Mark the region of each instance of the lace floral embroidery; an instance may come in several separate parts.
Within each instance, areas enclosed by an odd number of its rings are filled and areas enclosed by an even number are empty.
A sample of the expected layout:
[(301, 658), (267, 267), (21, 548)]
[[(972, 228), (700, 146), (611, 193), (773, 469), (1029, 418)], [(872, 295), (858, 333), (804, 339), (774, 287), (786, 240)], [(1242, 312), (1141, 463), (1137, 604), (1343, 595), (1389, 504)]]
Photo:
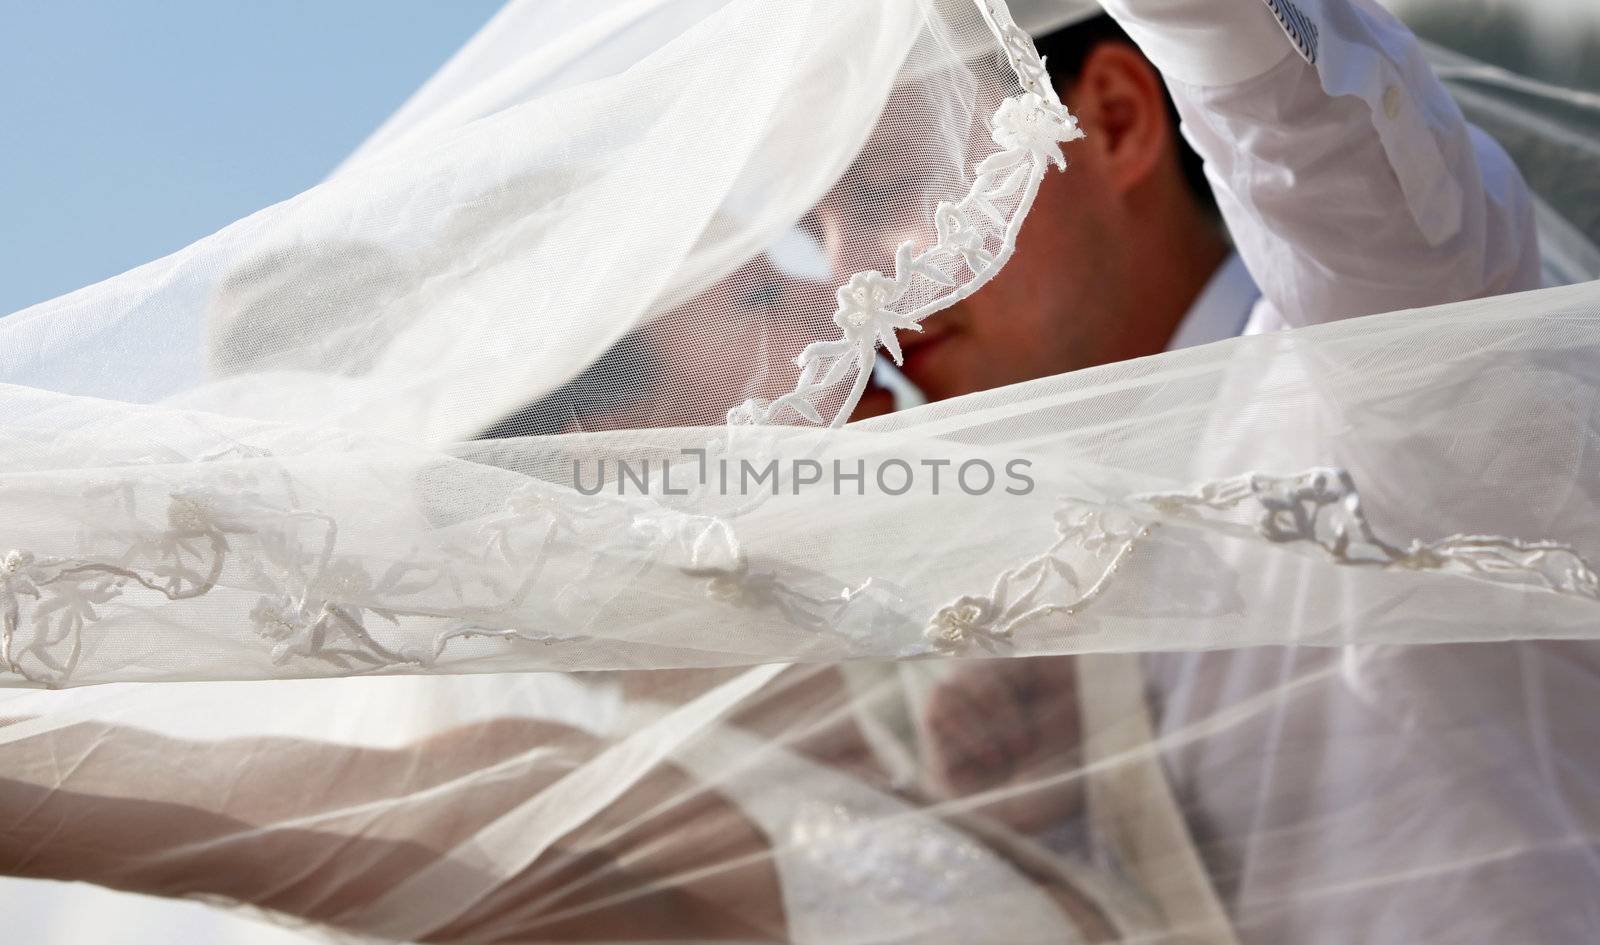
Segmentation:
[(1015, 631), (1023, 625), (1055, 614), (1074, 617), (1103, 594), (1137, 542), (1150, 534), (1155, 525), (1105, 510), (1072, 508), (1057, 513), (1057, 540), (1046, 552), (998, 576), (987, 595), (961, 597), (935, 612), (924, 633), (926, 644), (935, 652), (948, 655), (962, 652), (974, 645), (994, 654), (1011, 648)]
[[(1224, 530), (1236, 529), (1276, 544), (1308, 546), (1343, 566), (1438, 572), (1500, 583), (1517, 584), (1600, 602), (1600, 576), (1573, 548), (1556, 542), (1483, 535), (1456, 535), (1430, 542), (1415, 540), (1402, 547), (1382, 540), (1371, 526), (1350, 473), (1339, 468), (1318, 468), (1282, 477), (1254, 473), (1202, 485), (1188, 492), (1134, 496), (1127, 512), (1075, 507), (1057, 514), (1058, 540), (1048, 551), (1000, 575), (987, 595), (961, 597), (935, 612), (925, 630), (925, 641), (933, 652), (956, 654), (976, 645), (993, 653), (1010, 646), (1019, 626), (1051, 615), (1076, 616), (1103, 594), (1132, 550), (1160, 525), (1156, 517), (1199, 519)], [(1240, 525), (1218, 515), (1244, 511), (1250, 524)], [(1083, 573), (1096, 575), (1086, 586)]]
[(1303, 543), (1319, 549), (1338, 564), (1403, 570), (1436, 571), (1503, 582), (1520, 583), (1600, 601), (1600, 577), (1574, 549), (1560, 543), (1481, 535), (1454, 535), (1430, 542), (1415, 540), (1402, 547), (1379, 539), (1362, 508), (1360, 496), (1348, 471), (1336, 468), (1317, 468), (1287, 478), (1251, 474), (1207, 484), (1191, 492), (1143, 496), (1140, 500), (1146, 507), (1168, 515), (1201, 518), (1243, 507), (1255, 510), (1254, 531), (1274, 543)]
[[(40, 556), (19, 548), (0, 557), (0, 667), (34, 685), (63, 686), (76, 681), (85, 630), (136, 592), (154, 592), (172, 602), (256, 590), (255, 600), (240, 616), (284, 675), (354, 674), (434, 667), (455, 642), (477, 637), (544, 644), (558, 638), (520, 626), (536, 604), (569, 613), (596, 609), (589, 595), (594, 557), (576, 550), (610, 541), (635, 571), (660, 562), (691, 575), (737, 571), (741, 561), (723, 522), (703, 516), (663, 513), (620, 502), (557, 500), (533, 488), (510, 495), (499, 513), (454, 530), (444, 529), (437, 543), (405, 553), (399, 563), (376, 568), (361, 558), (341, 553), (340, 525), (324, 513), (297, 507), (295, 483), (285, 473), (272, 489), (251, 476), (225, 477), (233, 488), (173, 492), (158, 523), (143, 517), (133, 484), (88, 491), (84, 506), (127, 546), (114, 560)], [(558, 639), (574, 646), (590, 638), (566, 632)], [(564, 571), (547, 576), (557, 557)]]
[[(1204, 484), (1190, 491), (1135, 496), (1122, 511), (1074, 504), (1056, 514), (1057, 539), (1046, 552), (1001, 574), (986, 593), (960, 596), (931, 615), (919, 643), (894, 636), (906, 603), (894, 587), (876, 578), (843, 589), (823, 575), (782, 574), (751, 562), (729, 525), (722, 520), (617, 502), (560, 500), (532, 486), (510, 495), (499, 512), (441, 533), (438, 540), (381, 569), (340, 551), (340, 527), (331, 517), (272, 495), (296, 495), (286, 475), (280, 490), (268, 490), (249, 477), (234, 477), (231, 488), (170, 493), (156, 523), (141, 517), (132, 484), (94, 491), (84, 498), (112, 536), (125, 536), (127, 550), (111, 559), (48, 557), (17, 548), (0, 556), (0, 660), (5, 670), (35, 685), (70, 685), (84, 652), (84, 631), (136, 593), (179, 602), (225, 591), (246, 597), (237, 613), (284, 676), (431, 670), (457, 642), (474, 638), (581, 648), (590, 641), (570, 617), (603, 609), (596, 593), (650, 567), (666, 566), (702, 583), (708, 597), (734, 609), (768, 611), (793, 628), (847, 642), (850, 652), (880, 657), (1009, 650), (1022, 626), (1049, 617), (1079, 617), (1107, 592), (1135, 548), (1159, 527), (1159, 519), (1203, 521), (1206, 527), (1305, 548), (1347, 567), (1436, 572), (1600, 601), (1600, 576), (1570, 547), (1556, 543), (1474, 534), (1396, 545), (1376, 535), (1347, 472), (1317, 468), (1291, 476), (1248, 475)], [(560, 635), (527, 627), (530, 614), (565, 614)], [(602, 579), (595, 555), (580, 549), (605, 546), (615, 552)]]

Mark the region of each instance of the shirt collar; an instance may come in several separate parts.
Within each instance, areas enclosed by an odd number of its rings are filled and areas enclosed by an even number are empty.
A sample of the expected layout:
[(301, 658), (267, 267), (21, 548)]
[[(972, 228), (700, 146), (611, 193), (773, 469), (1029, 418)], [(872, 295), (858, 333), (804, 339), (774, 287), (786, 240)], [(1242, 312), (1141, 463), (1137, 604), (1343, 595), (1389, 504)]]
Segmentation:
[(1187, 312), (1167, 345), (1167, 350), (1174, 350), (1206, 344), (1237, 336), (1243, 332), (1255, 302), (1260, 298), (1260, 293), (1239, 255), (1232, 251), (1208, 281)]

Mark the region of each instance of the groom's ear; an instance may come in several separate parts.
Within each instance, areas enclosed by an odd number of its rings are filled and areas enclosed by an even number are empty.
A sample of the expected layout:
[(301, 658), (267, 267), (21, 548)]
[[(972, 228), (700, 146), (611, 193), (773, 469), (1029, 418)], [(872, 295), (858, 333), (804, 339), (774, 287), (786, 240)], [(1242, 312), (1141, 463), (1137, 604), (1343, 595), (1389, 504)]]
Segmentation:
[(1151, 179), (1161, 165), (1163, 155), (1172, 147), (1175, 130), (1168, 114), (1161, 76), (1136, 47), (1121, 41), (1107, 41), (1097, 44), (1086, 56), (1076, 79), (1062, 94), (1087, 136), (1075, 149), (1092, 151), (1094, 160), (1115, 192), (1125, 194)]

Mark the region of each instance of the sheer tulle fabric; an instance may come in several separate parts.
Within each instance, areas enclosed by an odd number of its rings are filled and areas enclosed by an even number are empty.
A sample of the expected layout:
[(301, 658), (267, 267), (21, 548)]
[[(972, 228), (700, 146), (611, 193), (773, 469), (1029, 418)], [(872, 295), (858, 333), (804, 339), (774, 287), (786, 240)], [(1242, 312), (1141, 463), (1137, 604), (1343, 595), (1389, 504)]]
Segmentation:
[[(1582, 934), (1600, 786), (1587, 762), (1600, 594), (1600, 285), (1592, 283), (1230, 342), (1048, 379), (843, 426), (893, 339), (999, 270), (1038, 184), (1077, 131), (999, 3), (728, 0), (696, 4), (513, 4), (327, 183), (160, 262), (0, 321), (3, 664), (0, 795), (7, 871), (237, 905), (341, 934), (395, 941), (1195, 942), (1364, 940), (1406, 902), (1465, 907), (1514, 889), (1496, 922), (1438, 931), (1515, 940), (1558, 921)], [(1227, 815), (1203, 824), (1185, 816), (1200, 801)]]

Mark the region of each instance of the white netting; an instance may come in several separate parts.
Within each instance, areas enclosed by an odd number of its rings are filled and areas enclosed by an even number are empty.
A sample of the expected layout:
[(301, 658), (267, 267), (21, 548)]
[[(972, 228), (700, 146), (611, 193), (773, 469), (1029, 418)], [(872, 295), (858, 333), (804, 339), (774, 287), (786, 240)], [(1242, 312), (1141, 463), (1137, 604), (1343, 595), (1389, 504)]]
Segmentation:
[(729, 0), (703, 3), (513, 4), (326, 184), (125, 276), (0, 320), (0, 686), (0, 869), (251, 907), (337, 934), (397, 941), (1346, 942), (1382, 934), (1524, 941), (1532, 930), (1591, 933), (1599, 782), (1588, 764), (1600, 594), (1600, 282), (1392, 314), (1123, 362), (847, 424), (875, 363), (908, 331), (1000, 270), (1040, 181), (1078, 132), (1002, 4), (958, 0)]

